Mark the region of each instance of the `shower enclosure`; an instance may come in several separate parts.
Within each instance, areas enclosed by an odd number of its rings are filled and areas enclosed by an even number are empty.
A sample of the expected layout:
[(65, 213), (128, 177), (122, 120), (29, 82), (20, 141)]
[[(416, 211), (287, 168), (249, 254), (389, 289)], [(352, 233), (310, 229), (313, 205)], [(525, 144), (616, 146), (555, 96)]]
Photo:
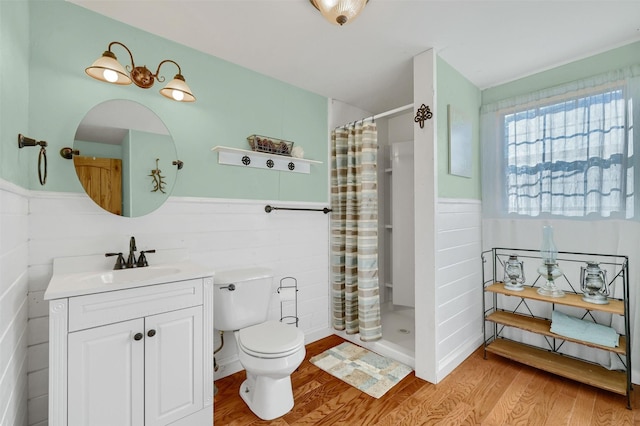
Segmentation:
[(362, 342), (357, 335), (348, 335), (344, 332), (337, 332), (340, 336), (357, 344), (411, 366), (415, 367), (415, 314), (414, 251), (413, 162), (413, 104), (374, 116), (378, 131), (378, 225), (378, 254), (380, 305), (382, 321), (382, 339), (374, 342)]

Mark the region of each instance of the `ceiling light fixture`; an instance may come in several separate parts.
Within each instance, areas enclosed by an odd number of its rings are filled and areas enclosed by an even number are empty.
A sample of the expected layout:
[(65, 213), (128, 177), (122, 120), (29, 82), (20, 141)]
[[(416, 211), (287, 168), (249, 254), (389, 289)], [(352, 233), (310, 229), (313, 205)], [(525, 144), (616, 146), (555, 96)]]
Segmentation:
[(314, 7), (319, 10), (324, 17), (330, 22), (341, 26), (351, 21), (357, 17), (365, 7), (369, 0), (309, 0)]
[[(114, 40), (108, 46), (108, 50), (89, 67), (84, 70), (89, 76), (98, 80), (114, 84), (123, 85), (127, 85), (133, 83), (142, 88), (147, 89), (153, 86), (155, 81), (164, 82), (165, 78), (159, 75), (160, 67), (165, 63), (169, 62), (175, 64), (178, 69), (178, 74), (159, 92), (164, 96), (170, 99), (181, 102), (194, 102), (195, 98), (181, 73), (181, 68), (175, 61), (168, 59), (162, 61), (158, 66), (155, 74), (150, 71), (146, 66), (135, 66), (133, 56), (130, 50), (123, 44)], [(131, 61), (131, 65), (124, 68), (118, 61), (111, 49), (114, 44), (122, 46), (129, 54)]]

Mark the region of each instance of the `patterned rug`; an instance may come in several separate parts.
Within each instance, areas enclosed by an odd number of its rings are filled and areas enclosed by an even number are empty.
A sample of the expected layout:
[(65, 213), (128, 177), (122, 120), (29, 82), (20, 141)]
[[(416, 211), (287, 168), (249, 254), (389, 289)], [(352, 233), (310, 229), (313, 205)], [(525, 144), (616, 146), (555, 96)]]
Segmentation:
[(348, 342), (345, 342), (309, 359), (310, 362), (323, 370), (375, 398), (379, 398), (406, 376), (413, 371), (411, 367), (377, 354)]

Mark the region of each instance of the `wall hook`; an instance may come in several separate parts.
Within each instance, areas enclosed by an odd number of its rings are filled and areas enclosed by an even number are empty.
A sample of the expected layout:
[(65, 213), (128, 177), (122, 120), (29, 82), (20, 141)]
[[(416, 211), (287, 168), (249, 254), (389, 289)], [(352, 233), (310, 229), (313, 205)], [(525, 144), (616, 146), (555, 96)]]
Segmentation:
[(176, 160), (171, 163), (174, 165), (176, 165), (178, 170), (181, 170), (183, 168), (184, 164), (184, 162), (180, 160)]
[(79, 150), (75, 150), (69, 147), (63, 147), (60, 151), (60, 155), (64, 158), (70, 160), (72, 159), (73, 155), (79, 155), (80, 151)]
[(420, 108), (417, 111), (414, 121), (420, 124), (420, 128), (424, 128), (424, 121), (425, 121), (432, 118), (433, 114), (430, 110), (429, 106), (422, 104)]

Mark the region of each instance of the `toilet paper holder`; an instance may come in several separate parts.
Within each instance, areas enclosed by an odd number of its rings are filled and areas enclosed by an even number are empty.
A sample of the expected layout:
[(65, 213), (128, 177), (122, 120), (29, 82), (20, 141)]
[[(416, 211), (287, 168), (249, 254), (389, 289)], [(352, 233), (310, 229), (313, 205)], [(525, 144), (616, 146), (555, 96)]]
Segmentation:
[[(298, 290), (297, 279), (293, 277), (285, 277), (280, 280), (280, 285), (277, 290), (278, 295), (280, 299), (280, 307), (281, 315), (280, 322), (293, 325), (294, 323), (297, 328), (299, 323), (298, 312), (298, 303), (297, 299), (298, 295)], [(293, 315), (285, 315), (284, 313), (285, 309), (289, 310), (293, 309)]]

